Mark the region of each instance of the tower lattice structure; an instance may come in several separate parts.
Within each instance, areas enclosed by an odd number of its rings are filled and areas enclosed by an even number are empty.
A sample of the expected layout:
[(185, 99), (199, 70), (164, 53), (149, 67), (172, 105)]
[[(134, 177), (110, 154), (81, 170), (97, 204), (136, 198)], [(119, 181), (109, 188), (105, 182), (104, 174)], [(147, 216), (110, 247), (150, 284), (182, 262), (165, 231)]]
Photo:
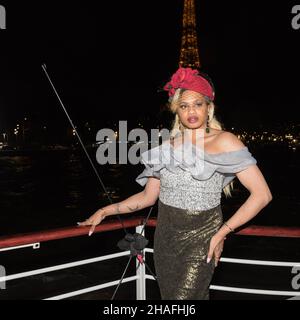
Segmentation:
[(201, 67), (199, 55), (196, 28), (196, 21), (195, 4), (195, 0), (184, 0), (184, 4), (183, 17), (181, 46), (180, 55), (179, 65), (182, 67), (200, 68)]

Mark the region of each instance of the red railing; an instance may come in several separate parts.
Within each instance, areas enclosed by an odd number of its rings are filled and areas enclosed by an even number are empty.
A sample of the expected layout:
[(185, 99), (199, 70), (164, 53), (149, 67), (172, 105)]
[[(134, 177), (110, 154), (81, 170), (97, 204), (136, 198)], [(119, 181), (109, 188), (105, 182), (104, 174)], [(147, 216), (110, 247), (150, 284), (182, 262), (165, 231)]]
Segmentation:
[[(20, 246), (29, 244), (34, 243), (40, 243), (49, 241), (62, 239), (81, 236), (88, 234), (90, 227), (85, 227), (73, 226), (69, 227), (47, 230), (29, 233), (4, 236), (0, 237), (0, 249), (11, 247)], [(94, 233), (110, 231), (122, 229), (122, 224), (118, 221), (111, 221), (107, 222), (104, 222), (96, 227)], [(126, 228), (134, 227), (143, 223), (144, 217), (133, 217), (135, 218), (124, 219), (123, 223)]]
[[(40, 243), (49, 241), (62, 239), (87, 235), (89, 231), (89, 227), (83, 227), (73, 226), (70, 227), (48, 230), (29, 233), (6, 236), (0, 237), (0, 249), (25, 245), (35, 243)], [(256, 236), (279, 237), (300, 238), (300, 228), (268, 226), (249, 226), (235, 233), (239, 235)], [(118, 221), (108, 221), (102, 223), (96, 227), (94, 233), (96, 233), (122, 229), (122, 224)], [(133, 227), (143, 224), (145, 217), (131, 217), (123, 220), (123, 223), (126, 228)], [(147, 223), (147, 226), (152, 227), (156, 227), (156, 218), (150, 218)]]

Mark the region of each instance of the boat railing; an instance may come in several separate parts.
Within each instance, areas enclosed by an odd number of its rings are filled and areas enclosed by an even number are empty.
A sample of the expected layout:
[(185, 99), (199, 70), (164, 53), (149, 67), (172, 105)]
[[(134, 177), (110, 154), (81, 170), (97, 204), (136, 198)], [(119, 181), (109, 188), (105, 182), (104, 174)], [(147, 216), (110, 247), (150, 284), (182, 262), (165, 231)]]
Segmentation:
[[(31, 233), (0, 237), (0, 254), (5, 251), (16, 250), (31, 247), (34, 249), (41, 249), (41, 243), (75, 237), (86, 236), (89, 231), (89, 227), (79, 227), (75, 226)], [(130, 256), (130, 251), (123, 251), (121, 252), (90, 258), (28, 271), (14, 274), (6, 275), (0, 274), (0, 289), (5, 288), (5, 284), (10, 281), (33, 276), (90, 264), (92, 263), (110, 260), (125, 256)], [(241, 235), (254, 236), (277, 237), (300, 238), (300, 228), (279, 227), (257, 226), (248, 226), (234, 234)], [(222, 286), (211, 284), (210, 290), (252, 294), (289, 297), (300, 300), (300, 292), (295, 290), (287, 291), (244, 288), (226, 286)], [(136, 300), (146, 300), (146, 280), (156, 280), (153, 276), (146, 273), (145, 263), (140, 263), (136, 258), (136, 275), (122, 278), (122, 283), (136, 281)], [(220, 262), (225, 263), (246, 264), (266, 266), (289, 267), (300, 269), (300, 262), (269, 261), (231, 258), (221, 257)], [(75, 297), (84, 294), (110, 287), (117, 286), (121, 279), (116, 280), (70, 292), (65, 292), (59, 295), (51, 296), (44, 300), (58, 300)], [(144, 234), (145, 230), (143, 227), (144, 221), (144, 217), (134, 217), (123, 220), (124, 228), (135, 227), (135, 232)], [(102, 223), (96, 227), (94, 233), (98, 233), (122, 229), (123, 227), (119, 221), (108, 221)], [(156, 227), (156, 218), (150, 218), (147, 222), (147, 227)], [(153, 253), (153, 249), (146, 247), (143, 251), (144, 262), (145, 261), (147, 252)], [(0, 291), (0, 300), (1, 298), (1, 289)]]

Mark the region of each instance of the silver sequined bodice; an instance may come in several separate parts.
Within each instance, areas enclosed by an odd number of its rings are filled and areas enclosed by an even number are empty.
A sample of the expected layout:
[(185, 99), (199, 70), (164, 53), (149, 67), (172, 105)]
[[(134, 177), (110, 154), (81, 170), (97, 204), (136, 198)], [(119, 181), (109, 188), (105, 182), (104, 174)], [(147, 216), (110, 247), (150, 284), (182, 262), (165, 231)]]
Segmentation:
[(174, 207), (191, 210), (207, 210), (215, 207), (219, 205), (221, 201), (221, 195), (223, 182), (225, 178), (223, 174), (216, 171), (208, 180), (198, 180), (193, 178), (190, 172), (178, 167), (176, 169), (176, 173), (168, 171), (165, 167), (160, 172), (160, 191), (159, 198), (163, 203)]

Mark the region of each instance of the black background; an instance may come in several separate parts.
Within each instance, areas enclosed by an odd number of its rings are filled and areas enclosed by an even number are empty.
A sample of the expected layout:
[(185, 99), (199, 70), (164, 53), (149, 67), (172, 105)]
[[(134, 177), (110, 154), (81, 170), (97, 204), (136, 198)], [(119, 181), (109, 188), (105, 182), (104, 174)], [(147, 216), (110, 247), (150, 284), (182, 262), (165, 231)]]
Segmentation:
[[(66, 120), (42, 71), (41, 64), (46, 63), (50, 74), (63, 100), (76, 121), (94, 120), (100, 125), (107, 120), (127, 120), (148, 114), (158, 114), (161, 104), (167, 101), (167, 93), (157, 91), (178, 67), (180, 45), (182, 10), (183, 0), (152, 0), (148, 1), (84, 1), (60, 2), (50, 1), (0, 2), (5, 6), (7, 14), (7, 30), (0, 30), (0, 128), (6, 129), (15, 124), (18, 119), (27, 115), (48, 124), (66, 126)], [(298, 2), (279, 1), (223, 2), (211, 0), (196, 0), (198, 38), (202, 71), (208, 73), (215, 83), (219, 117), (228, 126), (234, 125), (242, 128), (271, 127), (299, 121), (299, 96), (300, 52), (299, 48), (300, 30), (294, 30), (291, 25), (293, 5)]]

